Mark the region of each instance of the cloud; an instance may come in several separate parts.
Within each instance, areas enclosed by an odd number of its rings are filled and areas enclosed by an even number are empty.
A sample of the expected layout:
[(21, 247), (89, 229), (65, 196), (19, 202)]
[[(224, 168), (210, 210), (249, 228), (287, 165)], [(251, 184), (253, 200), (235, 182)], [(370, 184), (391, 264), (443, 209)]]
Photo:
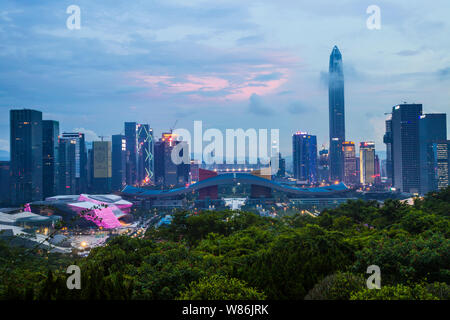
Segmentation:
[(309, 110), (303, 103), (299, 101), (294, 101), (296, 102), (292, 102), (287, 108), (288, 112), (292, 114), (302, 114), (308, 112)]
[(251, 113), (258, 115), (265, 116), (273, 115), (273, 111), (264, 105), (262, 101), (261, 97), (256, 94), (252, 94), (249, 100), (250, 100), (248, 111)]
[(257, 36), (249, 36), (240, 38), (236, 40), (236, 45), (241, 46), (250, 45), (262, 42), (263, 40), (264, 42), (264, 37), (259, 35), (255, 35)]
[(9, 141), (4, 139), (0, 139), (0, 150), (4, 151), (8, 151), (8, 153), (10, 148)]
[(242, 72), (238, 73), (233, 71), (209, 74), (189, 74), (174, 76), (176, 75), (153, 75), (137, 71), (128, 73), (127, 76), (132, 81), (131, 85), (146, 87), (149, 89), (148, 94), (151, 96), (175, 95), (180, 94), (188, 96), (196, 100), (229, 100), (236, 101), (248, 99), (254, 94), (263, 95), (273, 93), (288, 80), (288, 70), (284, 68), (277, 68), (271, 65), (253, 66), (252, 65), (242, 66)]
[(420, 54), (421, 51), (417, 50), (403, 50), (396, 53), (396, 54), (400, 56), (412, 56)]
[(450, 67), (449, 67), (442, 69), (438, 70), (437, 74), (440, 79), (442, 80), (446, 80), (450, 79)]
[(99, 136), (93, 130), (82, 128), (74, 128), (73, 131), (76, 132), (80, 132), (85, 134), (85, 140), (88, 141), (96, 141), (100, 140)]

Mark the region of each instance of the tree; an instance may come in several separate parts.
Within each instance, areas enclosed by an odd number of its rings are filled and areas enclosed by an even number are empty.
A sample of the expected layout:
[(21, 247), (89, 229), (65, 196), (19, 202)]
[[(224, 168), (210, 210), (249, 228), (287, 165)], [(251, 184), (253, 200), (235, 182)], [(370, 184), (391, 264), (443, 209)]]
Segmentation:
[(178, 298), (180, 300), (265, 300), (265, 294), (252, 287), (248, 287), (247, 283), (235, 278), (231, 278), (221, 275), (213, 275), (211, 276), (202, 278), (197, 282), (192, 282), (189, 287), (189, 289), (182, 293)]

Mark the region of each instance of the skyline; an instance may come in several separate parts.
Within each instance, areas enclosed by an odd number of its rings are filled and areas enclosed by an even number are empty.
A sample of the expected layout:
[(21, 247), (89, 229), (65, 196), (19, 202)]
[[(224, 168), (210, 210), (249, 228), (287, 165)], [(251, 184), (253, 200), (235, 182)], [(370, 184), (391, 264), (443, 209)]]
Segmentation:
[(393, 5), (381, 0), (382, 30), (368, 30), (365, 25), (367, 5), (350, 1), (340, 5), (323, 1), (316, 4), (286, 1), (284, 6), (270, 11), (274, 5), (263, 1), (252, 1), (244, 8), (234, 1), (209, 3), (202, 1), (188, 5), (176, 0), (150, 4), (117, 5), (113, 8), (84, 1), (76, 1), (81, 9), (81, 30), (67, 30), (65, 23), (68, 16), (65, 10), (70, 3), (54, 4), (46, 1), (26, 6), (6, 1), (0, 7), (0, 39), (4, 50), (0, 64), (0, 151), (9, 149), (9, 110), (22, 108), (42, 110), (44, 119), (59, 120), (62, 132), (85, 131), (87, 140), (103, 135), (119, 134), (122, 130), (124, 121), (138, 121), (150, 124), (158, 137), (178, 120), (178, 127), (191, 129), (194, 120), (202, 120), (205, 126), (224, 130), (228, 128), (280, 128), (280, 150), (283, 155), (291, 154), (290, 141), (293, 132), (301, 130), (317, 136), (318, 149), (328, 141), (328, 91), (326, 78), (330, 51), (336, 44), (343, 54), (346, 85), (346, 136), (349, 141), (375, 141), (377, 151), (383, 150), (384, 112), (390, 112), (392, 106), (403, 102), (422, 103), (427, 113), (448, 112), (450, 73), (449, 45), (444, 39), (450, 28), (442, 8), (450, 5), (442, 0), (432, 8), (426, 5), (401, 3)]

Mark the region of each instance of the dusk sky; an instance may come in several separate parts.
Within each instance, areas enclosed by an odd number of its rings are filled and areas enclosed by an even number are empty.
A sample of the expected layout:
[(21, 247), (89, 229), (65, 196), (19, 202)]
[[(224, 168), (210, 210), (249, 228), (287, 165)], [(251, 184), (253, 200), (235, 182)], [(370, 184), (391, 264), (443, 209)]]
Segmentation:
[[(44, 119), (59, 120), (61, 132), (77, 130), (85, 132), (88, 140), (123, 132), (123, 121), (149, 123), (158, 137), (178, 120), (177, 127), (191, 129), (195, 120), (202, 120), (204, 128), (256, 128), (279, 128), (283, 155), (291, 155), (292, 132), (302, 130), (318, 136), (318, 145), (328, 144), (328, 99), (327, 78), (329, 55), (334, 45), (338, 46), (343, 56), (345, 84), (346, 138), (356, 142), (374, 140), (378, 151), (384, 151), (383, 137), (385, 115), (394, 105), (403, 102), (422, 103), (425, 113), (450, 112), (450, 0), (418, 1), (397, 0), (393, 1), (329, 0), (303, 1), (202, 0), (124, 1), (14, 1), (2, 0), (0, 4), (0, 150), (9, 151), (9, 110), (13, 108), (30, 108), (43, 111)], [(81, 30), (71, 30), (66, 27), (67, 7), (73, 4), (81, 8)], [(366, 25), (368, 5), (378, 5), (381, 10), (381, 30), (369, 30)]]

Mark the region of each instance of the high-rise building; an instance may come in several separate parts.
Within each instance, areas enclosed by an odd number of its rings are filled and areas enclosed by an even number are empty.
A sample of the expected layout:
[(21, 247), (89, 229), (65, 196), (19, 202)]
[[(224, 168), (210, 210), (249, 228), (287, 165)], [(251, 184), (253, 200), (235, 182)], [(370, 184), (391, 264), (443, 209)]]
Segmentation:
[(328, 182), (330, 177), (329, 172), (329, 154), (327, 148), (326, 150), (324, 146), (321, 147), (323, 148), (319, 151), (318, 168), (318, 178), (320, 182), (324, 182), (324, 183)]
[(342, 150), (342, 144), (345, 140), (345, 131), (344, 84), (344, 80), (342, 56), (337, 46), (334, 47), (330, 56), (329, 67), (329, 113), (330, 157), (330, 181), (342, 181), (344, 174), (344, 160)]
[(348, 185), (355, 185), (359, 183), (359, 178), (356, 174), (357, 170), (356, 166), (356, 162), (355, 143), (351, 141), (344, 141), (343, 144), (344, 167), (344, 183)]
[(286, 163), (285, 158), (282, 158), (281, 153), (278, 153), (278, 161), (279, 167), (276, 175), (278, 178), (282, 178), (285, 177), (286, 173)]
[(93, 189), (94, 193), (111, 193), (112, 164), (111, 155), (111, 141), (94, 141), (92, 150), (93, 156)]
[(375, 142), (361, 142), (360, 145), (360, 183), (363, 185), (370, 185), (374, 184), (375, 178)]
[(28, 109), (10, 110), (10, 139), (11, 161), (11, 178), (10, 182), (11, 198), (12, 205), (20, 205), (30, 201), (35, 201), (42, 200), (43, 190), (42, 150), (42, 112)]
[(435, 174), (434, 177), (434, 190), (439, 190), (444, 189), (450, 185), (449, 175), (450, 161), (450, 141), (437, 141), (433, 142), (432, 146), (433, 154), (433, 158), (432, 156), (433, 162), (432, 166), (434, 169)]
[(436, 143), (439, 141), (444, 142), (447, 140), (446, 113), (442, 114), (425, 114), (420, 116), (419, 125), (420, 164), (420, 193), (425, 194), (438, 189), (438, 163), (442, 170), (444, 170), (445, 164), (442, 158), (446, 156), (445, 143)]
[(0, 161), (0, 205), (4, 206), (9, 205), (11, 200), (10, 197), (10, 184), (11, 176), (10, 165), (10, 161)]
[(189, 156), (189, 148), (186, 142), (177, 140), (174, 134), (170, 133), (163, 133), (162, 138), (156, 142), (154, 148), (155, 160), (154, 164), (155, 172), (155, 180), (156, 184), (168, 187), (171, 187), (179, 185), (183, 185), (189, 183), (190, 167), (190, 160), (185, 163), (177, 164), (172, 161), (172, 152), (175, 146), (181, 143), (184, 145), (179, 147), (180, 152), (179, 155), (181, 159), (186, 151)]
[(312, 184), (317, 182), (317, 140), (316, 136), (307, 134), (306, 132), (302, 132), (298, 131), (293, 136), (293, 167), (294, 177), (298, 182), (303, 183)]
[(126, 183), (126, 159), (127, 161), (126, 139), (124, 135), (112, 135), (112, 190), (115, 191), (121, 190), (125, 187)]
[(146, 185), (154, 182), (154, 146), (153, 131), (148, 124), (138, 124), (137, 127), (138, 132), (137, 133), (138, 141), (137, 150), (138, 156), (137, 160), (138, 168), (138, 185)]
[(392, 112), (392, 150), (393, 186), (398, 190), (403, 192), (416, 193), (420, 193), (420, 157), (419, 134), (419, 119), (422, 114), (422, 104), (408, 104), (404, 103), (393, 107)]
[(127, 165), (126, 163), (127, 168), (126, 173), (127, 171), (127, 176), (126, 180), (128, 185), (135, 185), (138, 183), (137, 160), (137, 132), (138, 134), (137, 127), (137, 122), (125, 122), (125, 132), (127, 155)]
[(377, 154), (375, 154), (374, 165), (374, 184), (377, 185), (381, 185), (381, 171), (380, 160)]
[(42, 136), (43, 140), (42, 142), (43, 148), (43, 197), (45, 198), (57, 195), (58, 194), (59, 164), (59, 159), (58, 161), (59, 154), (58, 150), (59, 146), (58, 140), (59, 132), (59, 122), (52, 120), (43, 120), (42, 123), (43, 132)]
[(87, 157), (85, 139), (84, 133), (76, 132), (72, 133), (63, 133), (59, 138), (59, 194), (79, 194), (87, 192)]
[(386, 145), (386, 166), (385, 164), (386, 170), (386, 183), (389, 185), (393, 185), (393, 175), (392, 146), (392, 114), (388, 114), (388, 116), (385, 122), (385, 129), (386, 131), (384, 136), (383, 141)]

